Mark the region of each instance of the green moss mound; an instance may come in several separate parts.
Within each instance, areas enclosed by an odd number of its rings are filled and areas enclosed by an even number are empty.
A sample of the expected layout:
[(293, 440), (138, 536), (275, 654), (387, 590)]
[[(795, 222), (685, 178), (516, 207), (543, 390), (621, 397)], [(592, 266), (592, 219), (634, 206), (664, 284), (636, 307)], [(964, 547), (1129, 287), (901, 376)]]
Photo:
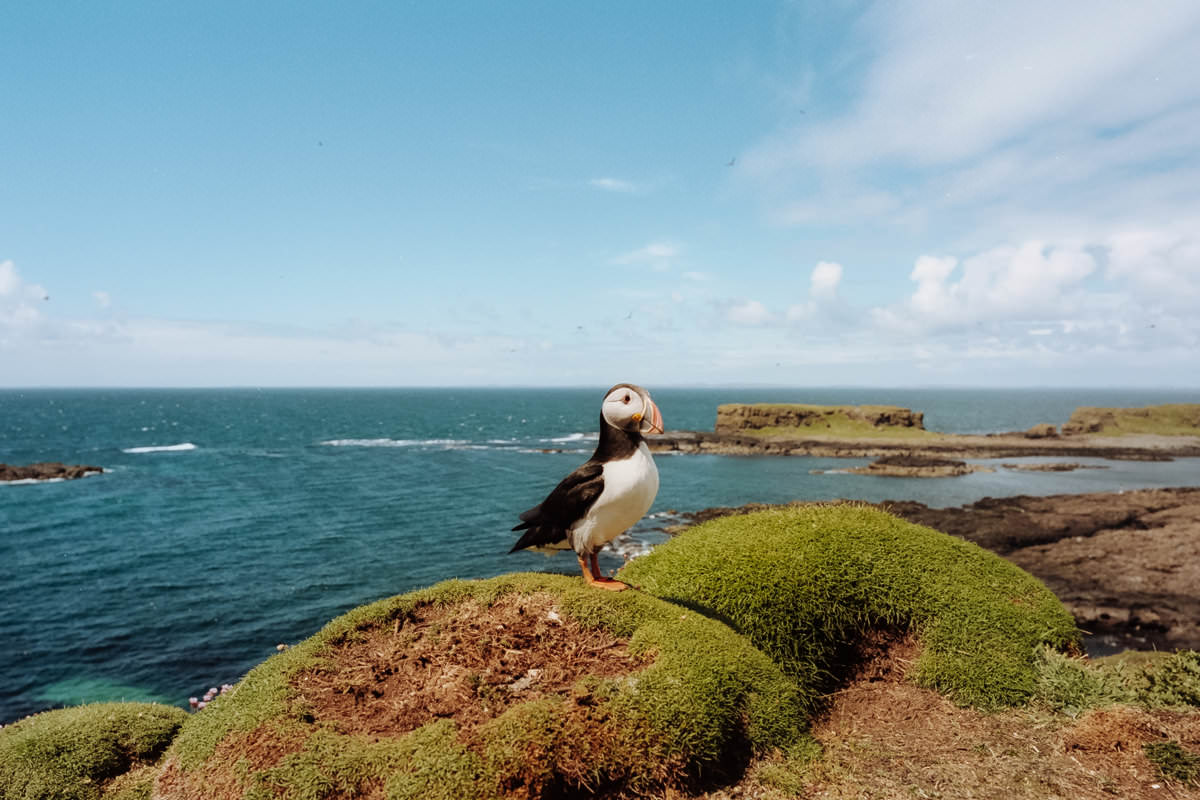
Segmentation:
[[(577, 577), (518, 574), (477, 582), (453, 581), (356, 609), (337, 619), (313, 637), (255, 667), (235, 689), (189, 719), (168, 754), (166, 766), (156, 781), (156, 798), (327, 798), (366, 795), (399, 798), (567, 797), (650, 792), (700, 782), (742, 765), (755, 754), (791, 748), (806, 740), (799, 688), (765, 655), (721, 623), (638, 592), (612, 593), (589, 588)], [(355, 717), (401, 702), (392, 677), (423, 656), (444, 675), (467, 646), (513, 648), (533, 645), (508, 643), (509, 629), (490, 615), (496, 610), (558, 620), (580, 634), (571, 644), (579, 654), (611, 647), (585, 637), (615, 637), (630, 659), (628, 670), (573, 676), (563, 692), (532, 694), (527, 701), (512, 701), (514, 685), (488, 686), (485, 675), (471, 675), (472, 697), (452, 708), (441, 705), (411, 727), (365, 724)], [(473, 637), (460, 637), (454, 618), (482, 626)], [(341, 716), (334, 718), (315, 700), (340, 703)], [(385, 653), (368, 663), (352, 653)], [(454, 714), (466, 708), (476, 717), (468, 723)], [(315, 684), (339, 686), (338, 692), (322, 694)], [(544, 625), (538, 629), (544, 639), (556, 635)], [(446, 649), (430, 654), (430, 643)]]
[(1040, 647), (1077, 648), (1079, 639), (1073, 619), (1054, 595), (1028, 573), (975, 545), (872, 508), (845, 504), (794, 506), (717, 519), (691, 529), (627, 565), (620, 577), (649, 593), (723, 619), (774, 658), (805, 690), (806, 707), (812, 710), (831, 683), (840, 652), (869, 629), (911, 629), (921, 638), (921, 653), (913, 674), (919, 684), (939, 690), (960, 703), (989, 709), (1026, 702), (1038, 690)]
[(36, 798), (53, 798), (57, 800), (95, 800), (114, 797), (125, 788), (119, 777), (154, 762), (163, 754), (188, 715), (181, 709), (157, 704), (135, 703), (101, 703), (55, 710), (35, 715), (0, 730), (0, 800), (32, 800)]

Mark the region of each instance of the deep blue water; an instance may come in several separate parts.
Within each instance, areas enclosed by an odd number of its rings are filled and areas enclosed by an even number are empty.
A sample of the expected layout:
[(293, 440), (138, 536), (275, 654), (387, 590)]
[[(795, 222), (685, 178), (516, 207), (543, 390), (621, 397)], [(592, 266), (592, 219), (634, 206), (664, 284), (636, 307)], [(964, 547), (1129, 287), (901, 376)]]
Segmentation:
[[(298, 642), (350, 607), (452, 577), (479, 578), (516, 570), (577, 571), (573, 557), (508, 552), (517, 516), (591, 453), (604, 388), (585, 390), (90, 390), (0, 391), (0, 462), (18, 465), (47, 460), (102, 465), (105, 474), (70, 482), (0, 485), (0, 723), (53, 706), (105, 699), (155, 699), (178, 704), (212, 686), (234, 681), (285, 642)], [(662, 539), (654, 529), (664, 511), (800, 499), (913, 499), (940, 506), (971, 502), (987, 495), (1044, 494), (1200, 484), (1200, 465), (1194, 459), (1163, 463), (1107, 462), (1108, 469), (1044, 474), (1001, 471), (941, 480), (893, 479), (811, 472), (853, 466), (861, 460), (660, 455), (661, 489), (651, 515), (621, 547), (631, 553)], [(662, 389), (653, 392), (670, 429), (711, 429), (721, 402), (891, 403), (925, 411), (927, 428), (955, 432), (1019, 430), (1044, 421), (1061, 424), (1078, 405), (1129, 406), (1197, 400), (1194, 392), (1083, 390)], [(605, 567), (619, 566), (621, 556), (609, 554)]]

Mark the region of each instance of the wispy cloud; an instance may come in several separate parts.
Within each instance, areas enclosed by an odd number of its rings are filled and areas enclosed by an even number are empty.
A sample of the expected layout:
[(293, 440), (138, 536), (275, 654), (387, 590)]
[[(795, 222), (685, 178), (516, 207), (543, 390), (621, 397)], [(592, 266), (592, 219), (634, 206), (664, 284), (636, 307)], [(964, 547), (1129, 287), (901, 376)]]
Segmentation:
[(611, 192), (632, 194), (639, 193), (645, 190), (643, 186), (627, 180), (610, 177), (602, 177), (589, 180), (589, 185), (595, 188)]
[(24, 336), (41, 324), (43, 317), (39, 306), (50, 297), (47, 290), (39, 284), (32, 284), (23, 280), (12, 260), (0, 261), (0, 346), (11, 346), (16, 338)]
[(664, 240), (649, 243), (639, 248), (621, 254), (611, 259), (612, 263), (621, 265), (634, 264), (647, 264), (657, 271), (667, 271), (682, 252), (682, 246), (675, 242)]
[(1048, 5), (1025, 0), (997, 5), (918, 2), (874, 5), (854, 25), (856, 47), (840, 71), (858, 77), (838, 112), (808, 114), (801, 123), (769, 135), (738, 160), (745, 172), (771, 187), (769, 216), (784, 225), (817, 226), (882, 222), (924, 231), (932, 219), (945, 225), (950, 217), (984, 247), (983, 237), (1063, 237), (1099, 219), (1111, 227), (1166, 220), (1200, 211), (1200, 198), (1187, 187), (1200, 178), (1200, 150), (1194, 132), (1200, 128), (1200, 84), (1194, 80), (1196, 39), (1200, 34), (1200, 5), (1186, 0), (1164, 0), (1149, 15), (1136, 5), (1106, 4), (1102, 7), (1073, 0)]
[(775, 322), (775, 316), (762, 302), (755, 300), (742, 300), (730, 304), (725, 311), (725, 318), (730, 322), (740, 326), (757, 327), (769, 325)]

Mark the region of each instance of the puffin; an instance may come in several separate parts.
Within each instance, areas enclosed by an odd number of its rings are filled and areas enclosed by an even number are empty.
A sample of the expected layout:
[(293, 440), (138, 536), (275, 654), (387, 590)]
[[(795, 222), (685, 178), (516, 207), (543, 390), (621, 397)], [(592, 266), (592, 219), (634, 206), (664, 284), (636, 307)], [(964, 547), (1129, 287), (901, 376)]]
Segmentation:
[(662, 415), (646, 389), (630, 383), (620, 383), (608, 390), (601, 405), (599, 442), (592, 457), (561, 481), (541, 503), (519, 515), (520, 523), (511, 530), (524, 532), (509, 552), (530, 548), (549, 552), (570, 549), (576, 553), (585, 581), (593, 587), (613, 591), (630, 588), (622, 582), (600, 575), (597, 552), (606, 544), (635, 524), (651, 507), (659, 487), (658, 472), (644, 438), (645, 433), (663, 433)]

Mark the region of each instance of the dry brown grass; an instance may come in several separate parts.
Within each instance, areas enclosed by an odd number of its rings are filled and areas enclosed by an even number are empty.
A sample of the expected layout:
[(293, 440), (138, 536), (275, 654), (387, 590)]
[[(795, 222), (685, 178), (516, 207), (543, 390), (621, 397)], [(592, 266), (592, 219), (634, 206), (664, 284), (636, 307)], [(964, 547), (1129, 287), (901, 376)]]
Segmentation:
[(332, 722), (340, 733), (396, 736), (411, 731), (435, 719), (452, 718), (464, 736), (479, 725), (497, 717), (514, 704), (569, 693), (581, 675), (608, 677), (629, 674), (645, 663), (629, 654), (627, 644), (601, 629), (584, 629), (575, 619), (556, 613), (556, 598), (547, 594), (504, 596), (487, 608), (472, 600), (450, 606), (421, 606), (390, 629), (373, 629), (359, 640), (346, 642), (330, 650), (323, 668), (300, 673), (293, 681), (298, 701), (308, 708), (317, 722)]
[(871, 653), (851, 682), (830, 697), (830, 705), (812, 729), (825, 753), (807, 765), (790, 765), (782, 758), (757, 762), (737, 785), (700, 795), (694, 800), (780, 800), (797, 797), (808, 798), (894, 800), (918, 798), (951, 798), (962, 800), (1107, 800), (1115, 797), (1200, 800), (1200, 787), (1164, 781), (1142, 750), (1146, 743), (1176, 741), (1187, 751), (1200, 754), (1200, 711), (1151, 711), (1122, 707), (1092, 711), (1077, 719), (1028, 708), (989, 714), (956, 706), (937, 693), (908, 683), (903, 675), (916, 656), (912, 639), (893, 640), (884, 652)]

